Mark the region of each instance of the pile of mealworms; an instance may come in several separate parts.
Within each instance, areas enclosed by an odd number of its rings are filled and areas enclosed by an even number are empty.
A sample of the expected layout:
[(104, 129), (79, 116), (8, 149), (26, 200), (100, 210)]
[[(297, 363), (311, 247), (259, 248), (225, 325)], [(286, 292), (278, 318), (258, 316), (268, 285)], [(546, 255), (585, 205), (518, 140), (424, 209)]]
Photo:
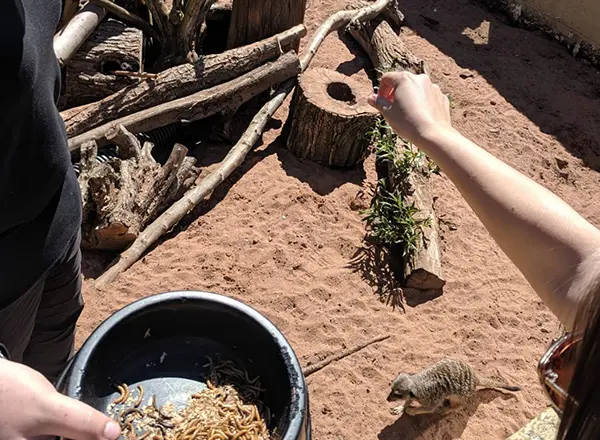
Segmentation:
[(206, 382), (207, 388), (192, 395), (186, 408), (177, 412), (172, 404), (168, 404), (158, 407), (156, 395), (149, 398), (149, 405), (143, 406), (144, 390), (139, 384), (135, 392), (129, 389), (126, 384), (118, 385), (119, 397), (112, 402), (108, 409), (109, 414), (115, 414), (122, 430), (122, 437), (128, 440), (269, 440), (270, 436), (265, 419), (270, 421), (270, 410), (260, 401), (261, 386), (259, 378), (250, 378), (247, 372), (238, 369), (232, 361), (223, 361), (215, 365), (209, 360), (210, 374)]

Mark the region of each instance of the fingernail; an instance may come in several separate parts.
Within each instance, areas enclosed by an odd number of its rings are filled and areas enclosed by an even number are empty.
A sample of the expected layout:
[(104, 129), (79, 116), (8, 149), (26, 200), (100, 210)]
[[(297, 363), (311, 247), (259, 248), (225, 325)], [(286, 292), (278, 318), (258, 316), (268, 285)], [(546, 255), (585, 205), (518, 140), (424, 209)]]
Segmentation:
[(117, 440), (121, 433), (121, 430), (119, 426), (116, 422), (112, 421), (111, 421), (106, 424), (106, 425), (103, 436), (107, 440)]
[(376, 106), (381, 109), (386, 111), (391, 109), (393, 104), (392, 102), (384, 98), (383, 96), (377, 95), (376, 100)]

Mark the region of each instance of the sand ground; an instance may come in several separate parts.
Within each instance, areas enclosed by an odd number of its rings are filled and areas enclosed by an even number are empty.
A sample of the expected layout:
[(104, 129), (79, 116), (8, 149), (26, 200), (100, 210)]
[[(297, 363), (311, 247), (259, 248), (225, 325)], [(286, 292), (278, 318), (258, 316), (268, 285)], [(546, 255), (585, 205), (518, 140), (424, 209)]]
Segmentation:
[[(359, 170), (334, 171), (297, 159), (281, 146), (278, 129), (271, 129), (243, 166), (178, 228), (122, 276), (108, 292), (97, 292), (90, 281), (99, 274), (99, 256), (86, 254), (84, 292), (87, 305), (78, 328), (78, 345), (106, 317), (131, 301), (157, 293), (182, 289), (213, 291), (240, 299), (264, 313), (286, 334), (302, 363), (318, 360), (345, 347), (386, 332), (394, 336), (319, 372), (308, 378), (315, 440), (368, 439), (505, 439), (547, 405), (536, 375), (536, 363), (559, 328), (555, 319), (493, 241), (446, 176), (435, 177), (436, 204), (443, 242), (443, 263), (448, 281), (443, 296), (420, 305), (401, 307), (377, 293), (386, 289), (386, 279), (375, 280), (362, 251), (365, 229), (359, 213), (349, 207), (356, 196), (376, 181), (372, 157)], [(600, 226), (600, 204), (596, 198), (599, 183), (600, 93), (599, 72), (571, 56), (563, 47), (539, 34), (509, 26), (503, 19), (470, 0), (404, 0), (401, 5), (408, 20), (401, 36), (411, 50), (429, 64), (434, 79), (452, 98), (453, 122), (463, 133), (505, 161), (557, 193), (593, 223)], [(449, 354), (470, 361), (482, 375), (505, 380), (523, 388), (513, 400), (496, 393), (485, 393), (464, 411), (444, 419), (423, 416), (398, 420), (390, 414), (385, 399), (391, 379), (400, 371), (416, 371)], [(331, 34), (327, 39), (312, 65), (337, 70), (371, 86), (364, 69), (370, 65), (357, 46)], [(306, 20), (310, 35), (329, 14), (347, 6), (345, 0), (310, 0)], [(198, 152), (207, 173), (227, 153), (228, 146), (209, 146)], [(286, 118), (287, 106), (276, 115), (279, 120)]]

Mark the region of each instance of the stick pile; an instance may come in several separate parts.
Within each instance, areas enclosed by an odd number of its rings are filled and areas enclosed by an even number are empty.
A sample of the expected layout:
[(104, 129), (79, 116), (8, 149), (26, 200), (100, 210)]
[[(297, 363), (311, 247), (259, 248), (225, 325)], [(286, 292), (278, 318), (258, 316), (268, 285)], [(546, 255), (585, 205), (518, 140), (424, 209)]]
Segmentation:
[[(66, 1), (61, 24), (54, 41), (55, 52), (67, 75), (61, 112), (67, 131), (72, 158), (78, 169), (84, 204), (83, 244), (88, 248), (123, 252), (96, 282), (98, 289), (107, 286), (143, 255), (150, 246), (171, 229), (235, 170), (258, 141), (269, 120), (296, 86), (298, 76), (306, 71), (325, 37), (334, 31), (349, 27), (357, 29), (379, 16), (400, 17), (395, 0), (375, 0), (333, 14), (318, 28), (299, 56), (296, 52), (307, 30), (302, 23), (304, 7), (286, 8), (277, 16), (277, 27), (258, 37), (235, 35), (241, 27), (232, 27), (228, 20), (240, 22), (240, 11), (247, 9), (281, 10), (278, 0), (262, 0), (255, 5), (239, 0), (232, 2), (209, 0), (90, 0), (82, 9), (77, 1)], [(215, 115), (230, 118), (248, 101), (262, 106), (220, 165), (198, 182), (200, 171), (181, 140), (181, 133), (199, 126), (193, 123)], [(218, 25), (229, 40), (221, 49), (213, 52), (203, 43), (216, 40), (206, 36)], [(114, 53), (125, 33), (137, 36), (128, 54)], [(270, 16), (254, 11), (266, 21)]]

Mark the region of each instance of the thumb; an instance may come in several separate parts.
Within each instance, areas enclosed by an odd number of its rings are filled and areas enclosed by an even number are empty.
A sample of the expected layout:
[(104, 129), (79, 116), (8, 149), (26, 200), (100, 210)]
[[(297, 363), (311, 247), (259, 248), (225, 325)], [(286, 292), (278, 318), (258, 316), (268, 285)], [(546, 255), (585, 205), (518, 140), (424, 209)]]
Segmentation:
[(119, 425), (114, 421), (105, 415), (84, 403), (63, 395), (57, 392), (49, 400), (45, 415), (44, 432), (40, 434), (59, 436), (73, 440), (117, 440), (121, 433)]

